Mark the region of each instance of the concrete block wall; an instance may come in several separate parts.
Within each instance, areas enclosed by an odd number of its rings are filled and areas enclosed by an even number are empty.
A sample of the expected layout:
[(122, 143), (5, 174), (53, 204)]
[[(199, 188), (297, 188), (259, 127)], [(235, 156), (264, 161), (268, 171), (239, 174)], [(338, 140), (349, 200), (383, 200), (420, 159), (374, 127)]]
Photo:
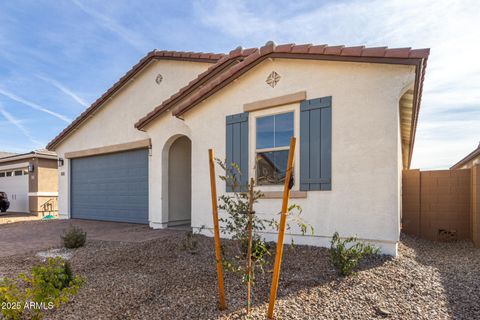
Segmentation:
[(415, 235), (420, 235), (420, 170), (404, 170), (402, 177), (402, 184), (403, 188), (402, 193), (402, 229), (404, 233)]
[(403, 172), (402, 199), (402, 225), (404, 233), (420, 236), (427, 239), (433, 240), (466, 239), (472, 239), (471, 204), (472, 194), (471, 169), (464, 170), (442, 170), (430, 171), (408, 170)]
[(471, 236), (472, 240), (477, 247), (480, 247), (480, 166), (476, 165), (471, 169), (472, 173), (471, 178), (472, 182), (471, 186), (472, 190), (471, 205)]

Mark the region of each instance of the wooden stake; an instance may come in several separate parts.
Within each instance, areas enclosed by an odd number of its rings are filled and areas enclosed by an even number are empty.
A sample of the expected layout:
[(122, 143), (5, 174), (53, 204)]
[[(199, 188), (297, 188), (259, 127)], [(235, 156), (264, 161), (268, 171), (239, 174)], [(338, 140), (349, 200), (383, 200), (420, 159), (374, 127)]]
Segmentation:
[(275, 259), (272, 281), (269, 304), (268, 311), (267, 315), (269, 319), (273, 318), (274, 309), (277, 293), (283, 252), (283, 248), (286, 224), (286, 220), (288, 213), (288, 201), (290, 193), (290, 182), (292, 175), (294, 157), (296, 142), (296, 138), (292, 137), (290, 142), (290, 146), (288, 159), (287, 164), (286, 175), (284, 185), (282, 205), (280, 223)]
[(222, 310), (226, 309), (225, 295), (224, 291), (223, 272), (221, 252), (220, 241), (220, 236), (218, 214), (217, 198), (216, 183), (215, 168), (214, 157), (214, 152), (213, 148), (208, 150), (209, 156), (210, 179), (211, 189), (211, 195), (212, 209), (214, 228), (215, 252), (216, 258), (217, 276), (218, 280), (219, 294), (219, 309)]
[(252, 229), (253, 209), (253, 203), (254, 189), (253, 191), (254, 184), (254, 180), (255, 179), (251, 178), (248, 193), (248, 238), (247, 261), (247, 273), (248, 277), (247, 286), (247, 314), (249, 314), (251, 309), (251, 293), (252, 271), (252, 251), (253, 233)]

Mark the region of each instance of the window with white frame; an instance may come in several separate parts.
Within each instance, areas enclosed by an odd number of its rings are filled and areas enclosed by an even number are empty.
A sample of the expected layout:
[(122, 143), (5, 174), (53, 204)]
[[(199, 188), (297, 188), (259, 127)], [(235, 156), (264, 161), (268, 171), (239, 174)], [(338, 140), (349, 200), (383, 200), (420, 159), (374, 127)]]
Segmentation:
[(8, 177), (12, 176), (12, 172), (11, 171), (7, 171), (9, 172), (6, 172), (6, 176)]
[(256, 174), (257, 185), (278, 185), (284, 182), (289, 150), (290, 139), (294, 134), (294, 112), (287, 112), (278, 114), (265, 116), (256, 118), (256, 156), (255, 160)]

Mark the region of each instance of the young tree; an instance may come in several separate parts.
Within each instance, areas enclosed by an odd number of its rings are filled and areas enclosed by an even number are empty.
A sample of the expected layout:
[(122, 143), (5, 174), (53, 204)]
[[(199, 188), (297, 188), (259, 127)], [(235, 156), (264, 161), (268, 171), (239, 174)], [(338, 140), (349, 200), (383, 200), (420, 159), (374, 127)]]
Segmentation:
[[(255, 273), (258, 271), (263, 273), (267, 265), (271, 263), (270, 258), (273, 249), (262, 236), (262, 232), (269, 230), (278, 230), (279, 224), (276, 217), (272, 218), (262, 218), (262, 213), (255, 213), (254, 206), (263, 196), (262, 192), (256, 189), (255, 179), (251, 178), (247, 186), (247, 192), (240, 191), (239, 178), (242, 174), (238, 166), (234, 163), (226, 165), (225, 161), (215, 159), (220, 167), (225, 171), (225, 175), (220, 175), (220, 179), (224, 181), (232, 187), (232, 192), (219, 197), (219, 208), (227, 214), (220, 219), (222, 232), (230, 237), (233, 241), (232, 245), (222, 247), (222, 261), (225, 269), (239, 276), (247, 288), (247, 315), (250, 311), (252, 286), (255, 282)], [(301, 216), (301, 207), (294, 204), (288, 207), (290, 221), (295, 223), (299, 228), (302, 235), (306, 234), (309, 229), (313, 235), (313, 228), (304, 222)], [(287, 229), (291, 229), (292, 225), (288, 224)]]

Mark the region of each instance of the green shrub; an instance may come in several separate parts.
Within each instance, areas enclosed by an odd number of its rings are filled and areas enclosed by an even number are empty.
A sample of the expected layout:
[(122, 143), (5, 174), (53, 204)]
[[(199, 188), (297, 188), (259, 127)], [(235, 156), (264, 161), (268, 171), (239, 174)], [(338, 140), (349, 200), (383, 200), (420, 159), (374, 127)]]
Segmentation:
[(80, 227), (72, 226), (70, 226), (70, 227), (64, 234), (61, 238), (65, 247), (70, 249), (77, 248), (84, 246), (86, 242), (87, 233), (83, 231)]
[(342, 276), (347, 276), (353, 273), (358, 264), (365, 256), (379, 253), (379, 249), (369, 244), (358, 241), (356, 237), (350, 237), (342, 240), (337, 232), (335, 232), (331, 240), (330, 255), (330, 259), (332, 263), (337, 269)]
[(62, 304), (67, 303), (71, 296), (77, 295), (79, 287), (84, 283), (84, 279), (74, 275), (69, 263), (58, 257), (56, 258), (49, 258), (46, 263), (38, 265), (33, 267), (30, 275), (21, 274), (17, 277), (12, 279), (6, 278), (0, 280), (0, 302), (2, 306), (2, 314), (5, 319), (42, 319), (46, 310), (57, 308)]

